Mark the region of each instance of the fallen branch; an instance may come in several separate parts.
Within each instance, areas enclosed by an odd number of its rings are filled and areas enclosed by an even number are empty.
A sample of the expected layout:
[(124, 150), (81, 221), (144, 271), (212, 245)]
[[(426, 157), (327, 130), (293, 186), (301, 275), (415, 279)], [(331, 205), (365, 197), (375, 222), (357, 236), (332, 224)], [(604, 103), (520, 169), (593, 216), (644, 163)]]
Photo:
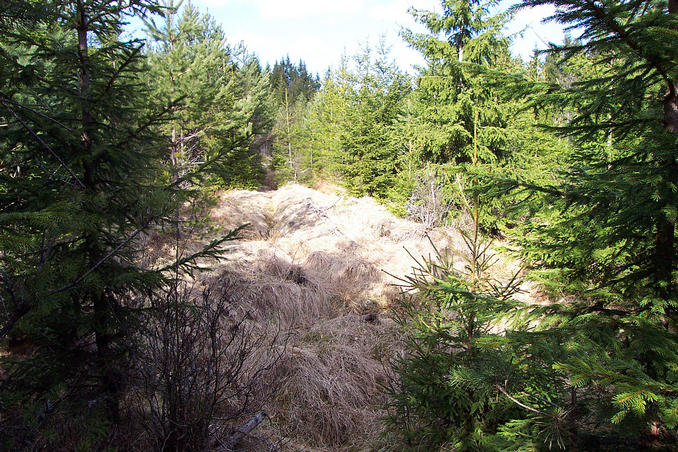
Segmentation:
[(264, 411), (260, 411), (246, 423), (237, 429), (226, 442), (225, 445), (217, 449), (216, 452), (230, 452), (255, 428), (268, 416)]

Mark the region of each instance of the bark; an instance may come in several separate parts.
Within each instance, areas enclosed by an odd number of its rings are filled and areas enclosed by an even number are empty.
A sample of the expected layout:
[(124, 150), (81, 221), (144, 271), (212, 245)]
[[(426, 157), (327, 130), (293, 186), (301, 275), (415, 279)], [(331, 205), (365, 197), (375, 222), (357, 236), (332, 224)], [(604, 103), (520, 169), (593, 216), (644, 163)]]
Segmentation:
[[(77, 17), (76, 28), (78, 41), (79, 77), (79, 93), (82, 104), (80, 121), (82, 129), (81, 137), (83, 146), (83, 167), (84, 173), (83, 182), (86, 190), (90, 196), (94, 196), (97, 190), (96, 165), (92, 154), (93, 140), (92, 130), (94, 123), (94, 119), (88, 104), (90, 95), (91, 66), (88, 51), (88, 36), (90, 31), (90, 20), (84, 0), (77, 0)], [(119, 396), (121, 379), (115, 363), (111, 356), (111, 346), (113, 338), (108, 332), (111, 310), (115, 302), (110, 295), (98, 293), (91, 293), (94, 310), (94, 320), (95, 340), (97, 351), (97, 365), (102, 373), (101, 388), (109, 417), (114, 424), (119, 423)], [(85, 244), (89, 261), (93, 265), (100, 262), (105, 253), (101, 248), (97, 231), (86, 237)]]
[[(656, 228), (655, 259), (655, 267), (657, 282), (661, 284), (660, 295), (665, 299), (670, 296), (673, 279), (673, 262), (675, 258), (675, 225), (673, 220), (662, 214), (658, 217)], [(678, 98), (677, 94), (678, 80), (675, 78), (668, 83), (667, 92), (663, 100), (664, 124), (665, 129), (671, 133), (678, 133)], [(675, 156), (669, 157), (660, 164), (665, 171), (666, 182), (673, 186), (678, 180), (678, 168)], [(668, 15), (678, 14), (678, 0), (668, 0)]]
[(288, 90), (286, 87), (285, 92), (285, 98), (286, 120), (286, 128), (288, 147), (288, 157), (290, 166), (293, 171), (294, 178), (294, 182), (297, 182), (297, 163), (293, 157), (291, 141), (290, 111), (289, 101), (288, 96)]

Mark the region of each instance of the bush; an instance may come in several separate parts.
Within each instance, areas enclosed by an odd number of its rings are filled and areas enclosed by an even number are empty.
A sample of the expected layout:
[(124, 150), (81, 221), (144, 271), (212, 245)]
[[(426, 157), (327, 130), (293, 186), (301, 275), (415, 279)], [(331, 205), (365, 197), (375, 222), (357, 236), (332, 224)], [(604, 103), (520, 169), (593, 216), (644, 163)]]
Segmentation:
[(150, 295), (146, 303), (149, 308), (137, 334), (139, 355), (136, 360), (136, 378), (129, 395), (130, 419), (139, 423), (143, 427), (142, 442), (156, 450), (179, 451), (202, 451), (223, 443), (236, 424), (253, 414), (273, 393), (275, 386), (267, 377), (275, 364), (284, 353), (284, 343), (278, 331), (262, 331), (248, 319), (247, 313), (240, 310), (237, 293), (226, 288), (216, 291), (210, 287), (198, 289), (176, 282), (163, 292)]

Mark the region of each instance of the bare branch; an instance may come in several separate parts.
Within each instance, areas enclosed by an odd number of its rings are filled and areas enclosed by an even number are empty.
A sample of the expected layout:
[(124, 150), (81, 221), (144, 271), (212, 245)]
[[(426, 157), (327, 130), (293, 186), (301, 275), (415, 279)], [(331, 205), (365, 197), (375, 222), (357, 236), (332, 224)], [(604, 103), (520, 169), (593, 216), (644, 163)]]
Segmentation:
[(548, 414), (542, 411), (524, 404), (511, 396), (507, 392), (502, 386), (498, 384), (494, 386), (505, 396), (510, 400), (519, 406), (532, 412), (546, 416)]

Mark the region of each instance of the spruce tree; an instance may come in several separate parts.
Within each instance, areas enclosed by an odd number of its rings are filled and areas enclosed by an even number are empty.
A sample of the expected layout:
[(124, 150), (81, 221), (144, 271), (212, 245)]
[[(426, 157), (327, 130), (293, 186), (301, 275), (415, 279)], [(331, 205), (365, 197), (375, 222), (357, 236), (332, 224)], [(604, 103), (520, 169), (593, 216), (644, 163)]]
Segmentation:
[[(506, 420), (521, 419), (520, 406), (504, 394), (524, 384), (526, 380), (539, 381), (518, 364), (521, 359), (515, 348), (499, 333), (504, 317), (522, 305), (511, 298), (518, 292), (521, 281), (518, 274), (499, 282), (492, 273), (497, 257), (491, 240), (483, 236), (480, 229), (484, 208), (477, 193), (470, 197), (458, 178), (456, 188), (465, 213), (471, 220), (469, 224), (458, 228), (466, 248), (449, 254), (435, 250), (435, 257), (417, 259), (412, 275), (402, 278), (404, 289), (397, 318), (406, 333), (407, 355), (396, 359), (393, 363), (396, 375), (389, 388), (390, 401), (387, 422), (413, 450), (441, 450), (447, 446), (458, 451), (485, 451), (508, 450), (511, 443), (501, 436), (499, 429)], [(477, 125), (473, 135), (472, 166), (478, 168)], [(478, 185), (478, 178), (473, 178), (472, 185)]]
[(395, 137), (396, 122), (402, 106), (402, 101), (410, 90), (410, 81), (407, 76), (398, 71), (388, 54), (388, 50), (382, 42), (375, 57), (368, 46), (356, 59), (356, 70), (348, 96), (346, 117), (340, 135), (341, 151), (339, 168), (347, 188), (355, 195), (361, 196), (366, 194), (378, 198), (384, 199), (393, 185), (398, 169), (399, 152)]
[(287, 104), (294, 104), (301, 99), (310, 100), (320, 87), (320, 83), (317, 75), (313, 75), (309, 73), (303, 60), (300, 60), (298, 64), (291, 63), (289, 55), (275, 63), (273, 67), (270, 71), (271, 90), (278, 105), (285, 103), (285, 97), (287, 94)]
[[(548, 146), (559, 145), (557, 162), (565, 166), (541, 178), (504, 168), (466, 167), (472, 177), (488, 181), (473, 190), (479, 196), (510, 193), (523, 208), (506, 233), (520, 245), (520, 253), (535, 277), (552, 298), (549, 302), (522, 306), (515, 304), (495, 315), (482, 305), (483, 290), (470, 290), (479, 302), (473, 307), (504, 332), (477, 338), (481, 353), (466, 362), (459, 359), (465, 315), (442, 317), (451, 327), (449, 333), (426, 316), (414, 319), (413, 355), (399, 365), (415, 398), (395, 398), (404, 410), (395, 419), (418, 413), (414, 430), (441, 424), (452, 435), (454, 448), (488, 450), (674, 450), (676, 446), (676, 371), (678, 339), (675, 333), (675, 287), (676, 137), (676, 36), (678, 4), (664, 1), (525, 1), (522, 7), (549, 4), (558, 8), (554, 18), (582, 35), (552, 48), (544, 67), (537, 62), (519, 74), (493, 73), (495, 89), (523, 102), (535, 119), (547, 127), (524, 144), (538, 152), (537, 138), (553, 131), (562, 137)], [(437, 272), (435, 265), (427, 280), (418, 281), (423, 294), (447, 308), (466, 290), (459, 282), (447, 283), (455, 271)], [(452, 394), (453, 403), (469, 402), (469, 412), (493, 413), (472, 431), (485, 442), (458, 442), (458, 432), (469, 433), (465, 420), (446, 415), (445, 396)], [(438, 347), (452, 346), (440, 356), (428, 353), (426, 340), (434, 336)], [(426, 375), (436, 376), (438, 391), (425, 389)], [(447, 293), (437, 296), (438, 287), (446, 287)], [(455, 392), (466, 387), (466, 395)]]
[[(4, 2), (0, 11), (0, 51), (2, 86), (0, 98), (0, 178), (0, 298), (4, 305), (1, 333), (12, 344), (23, 344), (28, 354), (12, 353), (4, 357), (0, 392), (4, 426), (11, 428), (18, 443), (6, 445), (10, 448), (51, 448), (57, 445), (75, 448), (99, 448), (116, 430), (120, 416), (127, 364), (133, 353), (127, 334), (136, 313), (135, 294), (147, 292), (166, 280), (161, 271), (141, 267), (139, 258), (139, 239), (154, 226), (169, 220), (182, 196), (179, 179), (168, 185), (159, 165), (164, 145), (154, 129), (169, 117), (173, 105), (153, 112), (147, 87), (138, 73), (146, 68), (142, 41), (123, 39), (122, 29), (130, 17), (163, 12), (156, 2), (144, 0), (113, 2), (98, 0), (75, 0), (71, 1)], [(190, 267), (190, 258), (181, 262)]]
[(203, 14), (190, 3), (183, 7), (171, 1), (166, 4), (168, 12), (163, 21), (157, 25), (153, 20), (146, 21), (146, 30), (150, 41), (148, 81), (154, 93), (153, 97), (161, 102), (180, 102), (173, 110), (173, 119), (162, 128), (169, 141), (168, 160), (175, 176), (192, 172), (199, 167), (203, 176), (210, 173), (213, 181), (221, 185), (257, 187), (263, 175), (259, 155), (253, 145), (255, 136), (268, 133), (271, 123), (267, 94), (268, 88), (267, 78), (254, 58), (248, 55), (245, 49), (228, 45), (225, 33), (209, 14)]
[(341, 134), (346, 123), (349, 107), (349, 96), (353, 82), (353, 75), (349, 72), (347, 59), (343, 57), (338, 68), (329, 70), (322, 82), (322, 86), (308, 106), (305, 121), (309, 133), (308, 150), (308, 157), (309, 167), (314, 177), (318, 176), (338, 180), (341, 176), (340, 172), (343, 156), (341, 149)]
[(492, 162), (507, 156), (510, 142), (506, 129), (513, 111), (498, 100), (494, 88), (477, 75), (477, 67), (494, 68), (504, 68), (515, 67), (508, 52), (508, 39), (502, 36), (501, 29), (507, 21), (506, 14), (492, 14), (491, 9), (496, 6), (497, 1), (441, 1), (442, 14), (414, 9), (410, 12), (418, 22), (427, 28), (428, 33), (415, 33), (406, 29), (403, 36), (410, 45), (422, 53), (428, 64), (418, 76), (416, 92), (418, 129), (420, 133), (419, 159), (435, 163), (456, 163), (469, 162), (473, 153), (472, 132), (474, 112), (479, 112), (479, 155), (482, 162)]
[[(479, 163), (512, 168), (512, 172), (525, 172), (535, 161), (534, 152), (528, 153), (535, 134), (534, 121), (524, 110), (524, 102), (520, 99), (510, 99), (499, 95), (501, 89), (485, 76), (489, 71), (522, 72), (522, 62), (512, 57), (509, 51), (510, 40), (503, 34), (503, 29), (511, 15), (499, 12), (498, 1), (443, 1), (441, 13), (411, 9), (413, 17), (428, 30), (424, 33), (417, 33), (407, 30), (402, 34), (406, 41), (423, 55), (427, 65), (419, 70), (416, 88), (408, 100), (408, 111), (400, 123), (403, 162), (408, 169), (407, 176), (399, 178), (401, 187), (393, 191), (402, 199), (405, 192), (406, 201), (402, 203), (411, 215), (448, 220), (443, 208), (431, 209), (435, 205), (452, 206), (461, 203), (451, 191), (444, 188), (444, 174), (453, 166), (470, 163), (473, 153), (473, 127), (477, 126), (477, 147)], [(484, 216), (482, 229), (498, 233), (504, 218), (505, 202), (501, 199), (485, 199), (489, 214)], [(428, 194), (432, 185), (442, 187), (434, 197)], [(552, 148), (544, 146), (536, 154), (548, 154)], [(532, 167), (529, 172), (536, 173), (537, 168)]]
[(309, 128), (310, 110), (311, 103), (320, 87), (318, 76), (312, 76), (308, 71), (304, 62), (301, 59), (297, 65), (293, 64), (288, 56), (275, 63), (270, 72), (271, 93), (273, 104), (277, 109), (277, 115), (273, 132), (275, 137), (273, 148), (271, 164), (275, 169), (279, 180), (297, 182), (302, 181), (309, 182), (314, 178), (313, 168), (314, 164), (312, 141), (312, 132)]
[[(525, 1), (523, 7), (550, 4), (557, 8), (554, 19), (580, 33), (579, 38), (549, 49), (552, 79), (536, 84), (508, 77), (501, 80), (513, 95), (528, 96), (535, 107), (546, 106), (562, 113), (548, 125), (577, 149), (568, 155), (567, 168), (550, 184), (521, 181), (491, 179), (489, 189), (508, 188), (530, 194), (539, 213), (515, 235), (521, 245), (523, 258), (534, 268), (536, 276), (559, 302), (527, 310), (536, 326), (532, 332), (517, 334), (512, 339), (530, 355), (553, 367), (552, 381), (568, 382), (547, 399), (568, 415), (569, 430), (565, 442), (569, 448), (635, 450), (640, 447), (675, 448), (676, 410), (677, 406), (675, 369), (678, 362), (676, 329), (675, 240), (676, 191), (677, 99), (678, 62), (675, 56), (678, 4), (671, 1), (605, 1), (599, 2)], [(535, 420), (513, 424), (515, 439), (537, 425)]]

